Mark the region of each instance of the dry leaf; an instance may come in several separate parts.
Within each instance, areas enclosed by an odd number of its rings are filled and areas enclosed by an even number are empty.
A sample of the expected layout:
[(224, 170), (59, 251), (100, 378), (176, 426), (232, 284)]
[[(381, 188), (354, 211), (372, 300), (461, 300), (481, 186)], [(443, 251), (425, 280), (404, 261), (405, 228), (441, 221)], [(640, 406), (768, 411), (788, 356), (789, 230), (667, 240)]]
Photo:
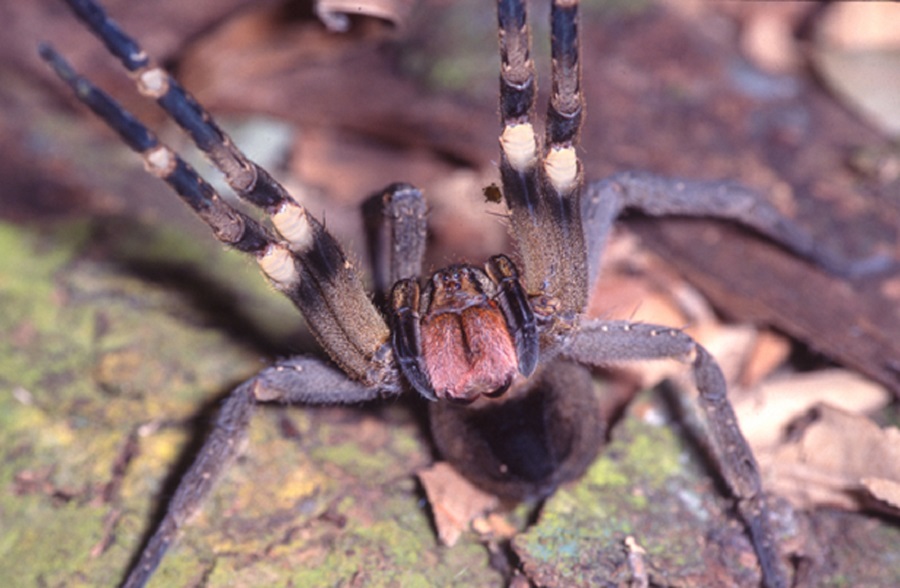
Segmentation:
[(772, 453), (759, 456), (770, 487), (800, 507), (836, 506), (856, 511), (866, 505), (862, 492), (867, 492), (885, 503), (897, 507), (900, 496), (900, 430), (894, 427), (883, 429), (864, 416), (854, 415), (826, 405), (819, 405), (815, 410), (816, 420), (802, 428), (799, 437), (784, 444)]
[(888, 2), (870, 2), (857, 4), (847, 3), (837, 3), (829, 6), (823, 17), (817, 24), (816, 36), (818, 41), (841, 49), (900, 49), (900, 30), (897, 26), (897, 22), (900, 17), (900, 5)]
[(757, 334), (740, 376), (740, 387), (745, 388), (756, 386), (772, 373), (775, 369), (787, 360), (791, 351), (791, 342), (785, 336), (770, 330), (760, 330)]
[(830, 6), (817, 30), (811, 53), (814, 65), (829, 87), (846, 105), (879, 129), (893, 136), (900, 136), (900, 112), (897, 97), (900, 92), (900, 78), (897, 74), (900, 63), (900, 29), (896, 26), (900, 13), (900, 4), (888, 2), (864, 2), (860, 3), (836, 3)]
[(510, 539), (518, 533), (519, 529), (515, 526), (505, 517), (497, 513), (491, 513), (484, 517), (479, 517), (472, 521), (472, 529), (483, 537)]
[(751, 393), (734, 396), (732, 402), (743, 432), (756, 453), (769, 451), (779, 443), (788, 425), (806, 413), (816, 405), (823, 404), (854, 414), (869, 413), (885, 406), (890, 399), (890, 394), (884, 387), (848, 370), (830, 369), (813, 372), (794, 374), (780, 378), (774, 378), (762, 384)]
[(417, 473), (432, 507), (439, 538), (444, 545), (453, 546), (458, 540), (462, 533), (469, 529), (472, 522), (489, 511), (497, 508), (499, 501), (495, 496), (484, 492), (474, 486), (458, 473), (446, 462), (439, 462)]
[(861, 482), (864, 488), (874, 497), (879, 500), (888, 504), (894, 508), (900, 510), (900, 482), (878, 478), (863, 478)]
[(755, 348), (758, 332), (754, 326), (746, 324), (725, 324), (717, 322), (711, 322), (689, 328), (687, 332), (713, 355), (722, 370), (727, 382), (732, 383), (737, 381), (743, 372), (751, 354)]
[(790, 13), (796, 13), (797, 4), (792, 3), (773, 3), (773, 6), (787, 8), (787, 13), (783, 10), (760, 10), (748, 15), (744, 22), (744, 26), (741, 36), (741, 47), (744, 54), (750, 58), (754, 64), (769, 72), (778, 73), (788, 73), (796, 71), (802, 62), (794, 34), (795, 20)]

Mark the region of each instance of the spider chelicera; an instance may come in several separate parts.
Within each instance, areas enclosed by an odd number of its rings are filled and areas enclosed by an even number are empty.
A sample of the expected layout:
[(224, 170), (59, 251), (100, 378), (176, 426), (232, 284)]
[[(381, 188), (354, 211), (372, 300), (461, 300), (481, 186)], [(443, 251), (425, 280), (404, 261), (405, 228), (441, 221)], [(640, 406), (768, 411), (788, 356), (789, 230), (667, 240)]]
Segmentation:
[(420, 283), (426, 237), (425, 205), (420, 191), (406, 184), (392, 184), (371, 198), (364, 207), (372, 249), (373, 280), (380, 305), (365, 291), (359, 273), (332, 235), (266, 171), (248, 159), (217, 126), (210, 115), (91, 0), (66, 0), (78, 16), (135, 77), (140, 92), (155, 99), (221, 171), (239, 197), (262, 210), (271, 219), (271, 229), (228, 204), (190, 166), (116, 102), (78, 74), (47, 44), (39, 51), (76, 95), (143, 157), (147, 170), (161, 178), (209, 225), (218, 240), (255, 258), (269, 283), (297, 306), (331, 360), (298, 356), (277, 362), (237, 387), (224, 402), (214, 428), (172, 498), (167, 511), (124, 584), (131, 587), (145, 585), (186, 520), (204, 501), (217, 477), (237, 451), (256, 404), (264, 402), (312, 404), (358, 403), (414, 391), (430, 400), (433, 433), (441, 453), (480, 486), (516, 498), (545, 496), (561, 483), (583, 474), (603, 433), (594, 421), (589, 368), (645, 359), (678, 358), (691, 361), (720, 471), (752, 538), (767, 587), (786, 587), (788, 574), (772, 534), (757, 464), (736, 422), (721, 371), (708, 352), (678, 328), (586, 318), (583, 313), (607, 235), (620, 212), (629, 207), (650, 215), (712, 216), (737, 221), (836, 273), (850, 273), (859, 268), (818, 249), (809, 235), (753, 192), (733, 184), (683, 181), (633, 171), (586, 184), (576, 147), (583, 116), (579, 58), (577, 0), (555, 0), (552, 9), (552, 89), (543, 138), (535, 133), (535, 76), (523, 0), (499, 0), (501, 148), (500, 176), (517, 261), (498, 254), (481, 267), (462, 263), (438, 270)]

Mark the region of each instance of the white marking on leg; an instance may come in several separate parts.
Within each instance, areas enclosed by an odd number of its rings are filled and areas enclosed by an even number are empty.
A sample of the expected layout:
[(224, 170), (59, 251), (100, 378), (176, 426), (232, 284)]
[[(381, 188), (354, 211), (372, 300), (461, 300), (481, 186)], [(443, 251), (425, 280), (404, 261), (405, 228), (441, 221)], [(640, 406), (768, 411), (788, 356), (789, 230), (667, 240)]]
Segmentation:
[(177, 161), (176, 155), (168, 148), (162, 145), (158, 145), (142, 154), (146, 171), (160, 178), (164, 179), (170, 176), (175, 169)]
[(576, 152), (573, 146), (558, 148), (551, 148), (546, 155), (544, 162), (544, 169), (551, 183), (558, 192), (565, 193), (569, 191), (576, 183), (578, 170), (578, 161)]
[(310, 223), (305, 208), (293, 201), (286, 200), (281, 206), (271, 217), (273, 223), (276, 229), (291, 245), (293, 251), (301, 252), (309, 250), (313, 244), (313, 228)]
[(264, 273), (275, 283), (276, 287), (288, 287), (298, 282), (300, 278), (296, 267), (294, 258), (288, 248), (280, 244), (270, 244), (261, 255), (257, 256), (257, 261)]
[(137, 81), (138, 88), (140, 93), (152, 98), (158, 98), (164, 95), (169, 89), (169, 77), (166, 71), (158, 67), (154, 67), (143, 71), (138, 74)]
[(533, 166), (536, 160), (537, 144), (532, 125), (527, 123), (508, 125), (504, 128), (500, 138), (501, 147), (511, 166), (517, 171), (521, 172)]

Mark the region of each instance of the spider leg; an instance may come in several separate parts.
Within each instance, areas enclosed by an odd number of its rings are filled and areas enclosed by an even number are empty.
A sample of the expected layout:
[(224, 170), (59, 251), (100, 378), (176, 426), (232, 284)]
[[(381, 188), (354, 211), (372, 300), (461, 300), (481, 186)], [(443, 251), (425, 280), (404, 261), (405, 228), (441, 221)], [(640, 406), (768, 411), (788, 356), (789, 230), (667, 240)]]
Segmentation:
[(582, 311), (587, 298), (586, 253), (581, 225), (579, 200), (583, 182), (582, 167), (575, 150), (582, 119), (583, 101), (580, 89), (580, 72), (577, 27), (577, 0), (558, 0), (553, 2), (551, 15), (553, 70), (553, 85), (549, 107), (545, 141), (539, 141), (534, 130), (536, 83), (524, 0), (498, 0), (498, 17), (501, 61), (500, 106), (502, 122), (500, 171), (505, 200), (509, 211), (513, 237), (523, 262), (525, 288), (530, 296), (542, 298), (536, 306), (549, 305), (564, 312), (574, 313)]
[(370, 360), (388, 340), (388, 327), (366, 292), (356, 270), (332, 235), (264, 170), (248, 159), (217, 126), (210, 115), (166, 72), (153, 64), (137, 43), (129, 37), (91, 0), (66, 0), (75, 12), (135, 76), (142, 92), (153, 97), (224, 174), (229, 184), (240, 197), (265, 211), (281, 237), (277, 238), (249, 217), (230, 206), (187, 164), (114, 100), (73, 71), (51, 47), (42, 45), (40, 54), (73, 89), (77, 97), (103, 119), (133, 149), (143, 156), (147, 169), (168, 183), (179, 195), (212, 229), (215, 236), (224, 243), (254, 256), (272, 285), (294, 302), (329, 355), (355, 379), (376, 385), (384, 376), (384, 365), (372, 368)]
[(707, 422), (720, 473), (737, 501), (738, 509), (747, 526), (759, 560), (765, 585), (771, 588), (788, 586), (787, 578), (770, 523), (768, 509), (756, 460), (740, 429), (726, 393), (726, 383), (720, 368), (706, 350), (687, 335), (676, 329), (654, 325), (630, 323), (625, 321), (588, 321), (568, 337), (561, 352), (564, 357), (590, 366), (607, 366), (626, 361), (667, 358), (692, 359), (693, 372), (700, 395), (699, 402)]
[(261, 402), (320, 404), (334, 404), (363, 402), (380, 397), (383, 391), (350, 380), (341, 371), (314, 358), (295, 357), (278, 363), (262, 371), (233, 390), (222, 405), (213, 429), (190, 468), (180, 482), (164, 517), (145, 546), (123, 586), (127, 588), (138, 588), (144, 586), (159, 564), (168, 548), (177, 538), (178, 531), (201, 507), (216, 481), (238, 453), (246, 437), (246, 431), (256, 405)]
[(362, 206), (369, 246), (375, 291), (383, 301), (394, 284), (401, 280), (418, 278), (421, 274), (425, 251), (427, 234), (426, 214), (427, 208), (420, 190), (408, 184), (398, 183), (389, 186), (367, 199)]
[(690, 216), (725, 219), (737, 222), (754, 230), (796, 254), (807, 259), (833, 274), (850, 278), (863, 276), (887, 270), (893, 261), (889, 256), (876, 255), (860, 260), (846, 259), (821, 246), (809, 232), (782, 214), (760, 194), (737, 183), (688, 180), (663, 177), (643, 172), (623, 172), (586, 185), (582, 201), (582, 215), (587, 246), (591, 285), (597, 277), (599, 258), (613, 222), (626, 209), (634, 209), (650, 216)]

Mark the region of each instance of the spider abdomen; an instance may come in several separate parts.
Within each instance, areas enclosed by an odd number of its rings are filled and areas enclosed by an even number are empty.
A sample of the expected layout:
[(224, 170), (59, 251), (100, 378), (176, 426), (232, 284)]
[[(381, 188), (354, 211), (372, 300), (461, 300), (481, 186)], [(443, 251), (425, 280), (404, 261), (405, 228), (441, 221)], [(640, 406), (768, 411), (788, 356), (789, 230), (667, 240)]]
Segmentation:
[(528, 499), (548, 496), (559, 484), (580, 477), (597, 454), (604, 440), (605, 422), (594, 389), (591, 373), (582, 366), (562, 361), (548, 363), (531, 378), (518, 381), (504, 398), (493, 401), (461, 406), (451, 403), (432, 403), (429, 410), (432, 435), (442, 457), (467, 478), (481, 488), (507, 499)]

